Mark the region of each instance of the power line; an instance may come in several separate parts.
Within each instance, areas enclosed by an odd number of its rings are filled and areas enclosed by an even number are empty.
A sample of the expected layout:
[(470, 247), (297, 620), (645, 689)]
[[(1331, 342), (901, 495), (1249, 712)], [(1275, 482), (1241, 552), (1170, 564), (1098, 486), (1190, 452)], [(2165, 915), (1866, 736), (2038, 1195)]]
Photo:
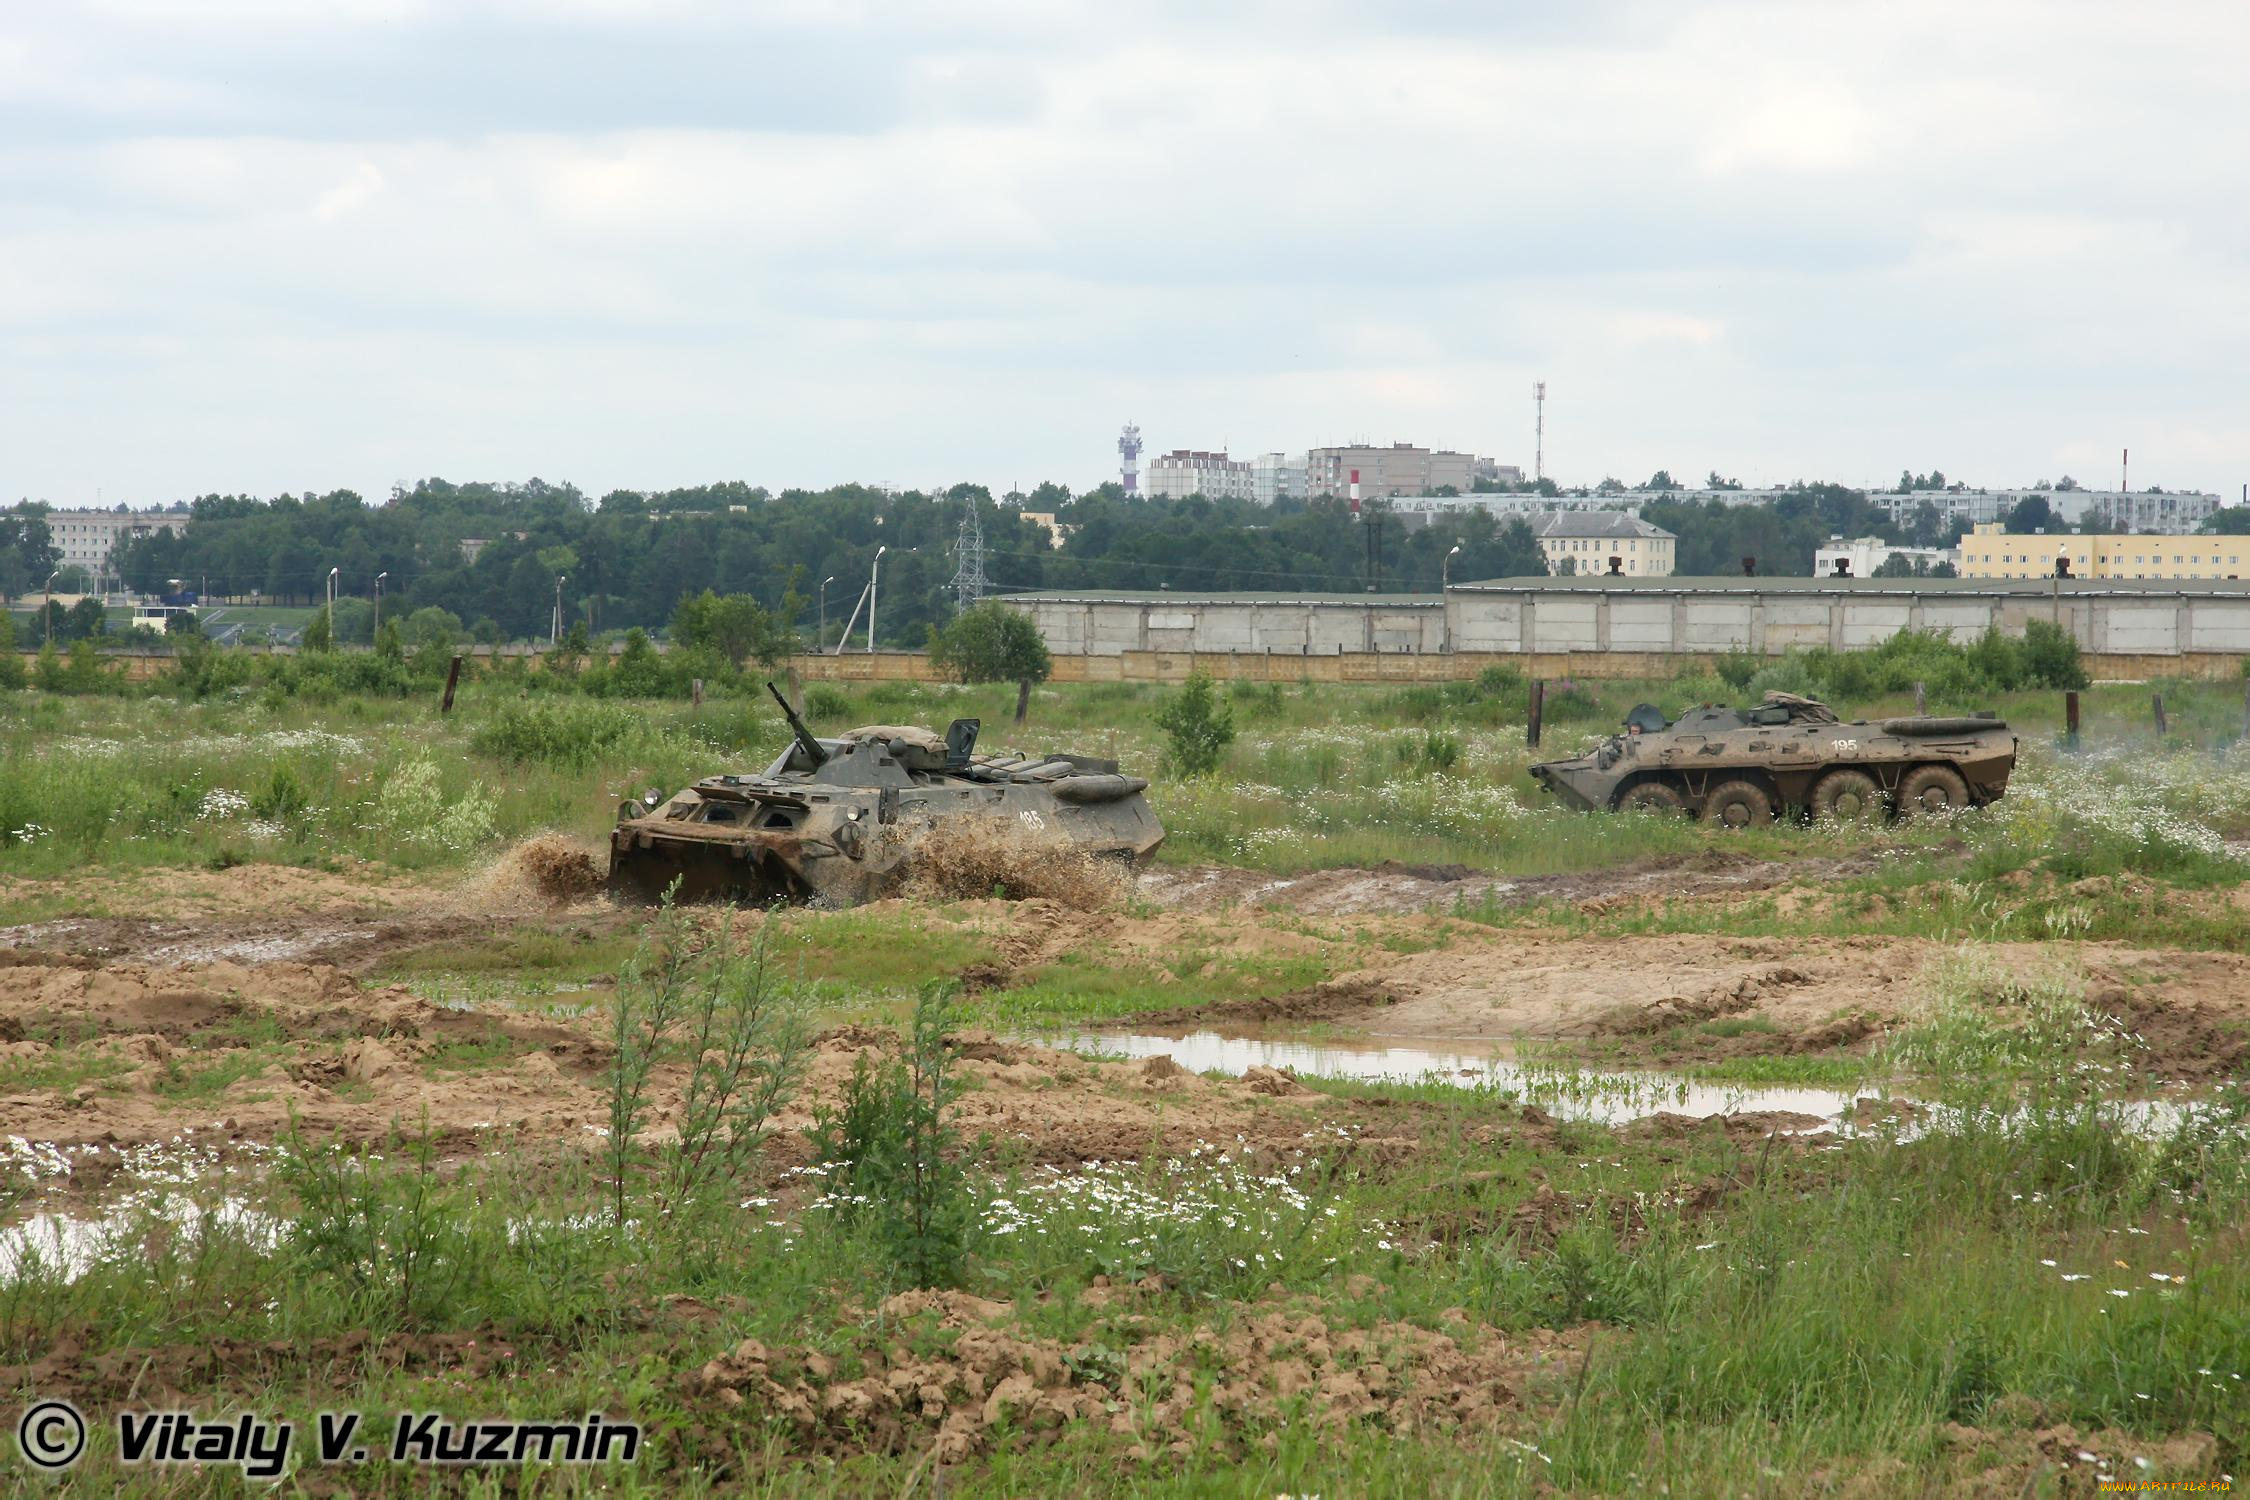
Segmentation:
[(954, 592), (957, 609), (965, 611), (982, 599), (991, 587), (985, 571), (985, 545), (976, 501), (972, 495), (967, 501), (956, 544), (957, 569), (949, 585)]

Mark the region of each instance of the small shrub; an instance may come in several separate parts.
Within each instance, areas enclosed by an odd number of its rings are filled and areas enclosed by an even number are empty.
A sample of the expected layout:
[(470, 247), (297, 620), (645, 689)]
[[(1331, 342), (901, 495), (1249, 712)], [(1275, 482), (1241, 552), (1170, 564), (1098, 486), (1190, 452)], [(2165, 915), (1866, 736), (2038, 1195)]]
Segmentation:
[(604, 703), (561, 699), (560, 701), (505, 703), (471, 734), (471, 747), (479, 753), (512, 762), (545, 765), (568, 770), (585, 770), (644, 735), (641, 718), (627, 707)]
[(1508, 663), (1494, 663), (1483, 668), (1474, 680), (1475, 695), (1481, 699), (1519, 701), (1525, 687), (1525, 679), (1518, 667)]
[(815, 683), (808, 687), (805, 697), (804, 715), (809, 721), (817, 723), (842, 720), (851, 713), (851, 700), (842, 690), (829, 683)]
[(1551, 722), (1585, 721), (1600, 717), (1602, 712), (1598, 690), (1569, 679), (1562, 679), (1547, 685), (1543, 700), (1543, 717)]
[[(624, 1227), (635, 1192), (650, 1178), (650, 1221), (662, 1227), (689, 1223), (730, 1196), (754, 1162), (770, 1121), (791, 1099), (810, 1045), (800, 996), (772, 974), (765, 929), (747, 956), (731, 951), (732, 915), (707, 940), (667, 891), (657, 919), (621, 973), (610, 1015), (613, 1056), (609, 1074), (609, 1127), (605, 1163), (613, 1223)], [(651, 1085), (660, 1065), (683, 1062), (688, 1070), (675, 1138), (655, 1152), (638, 1140), (652, 1108)]]
[[(2079, 647), (2074, 635), (2052, 622), (2033, 619), (2027, 623), (2022, 649), (2029, 686), (2060, 690), (2082, 690), (2090, 686), (2090, 678), (2083, 666)], [(2250, 672), (2250, 659), (2245, 659), (2245, 670)]]
[[(437, 1173), (435, 1143), (427, 1125), (402, 1141), (395, 1137), (385, 1149), (304, 1142), (293, 1118), (276, 1175), (295, 1197), (296, 1209), (287, 1239), (295, 1255), (312, 1277), (338, 1285), (360, 1327), (420, 1327), (438, 1320), (452, 1290), (468, 1271), (467, 1237), (458, 1226), (466, 1214), (463, 1190)], [(388, 1164), (403, 1154), (407, 1170)]]
[(948, 1109), (958, 1092), (947, 1035), (956, 1015), (953, 987), (938, 982), (924, 987), (916, 1005), (904, 1060), (857, 1072), (842, 1114), (816, 1123), (815, 1141), (826, 1160), (842, 1163), (844, 1191), (832, 1198), (871, 1221), (876, 1242), (900, 1279), (915, 1288), (958, 1285), (966, 1268), (968, 1236), (975, 1213)]
[(290, 763), (284, 761), (273, 764), (264, 783), (250, 798), (250, 810), (260, 818), (285, 820), (301, 812), (311, 805), (311, 796), (302, 779)]
[(1226, 748), (1236, 737), (1231, 708), (1217, 702), (1211, 678), (1200, 672), (1191, 675), (1178, 693), (1169, 698), (1155, 716), (1155, 724), (1166, 735), (1169, 765), (1181, 777), (1200, 777), (1215, 771)]

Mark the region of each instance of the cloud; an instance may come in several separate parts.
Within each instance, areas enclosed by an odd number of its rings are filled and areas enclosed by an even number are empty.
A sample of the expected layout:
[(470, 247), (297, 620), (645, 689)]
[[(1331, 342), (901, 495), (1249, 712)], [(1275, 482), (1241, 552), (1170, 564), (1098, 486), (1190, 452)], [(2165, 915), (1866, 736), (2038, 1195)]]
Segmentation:
[(75, 500), (93, 485), (154, 500), (226, 485), (380, 488), (420, 472), (568, 475), (590, 490), (733, 474), (778, 485), (862, 478), (1100, 479), (1118, 420), (1138, 414), (1152, 444), (1293, 449), (1351, 434), (1526, 455), (1531, 379), (1549, 379), (1551, 471), (1866, 478), (1934, 465), (1993, 484), (2031, 479), (2128, 424), (2148, 434), (2147, 481), (2226, 487), (2246, 394), (2234, 352), (2250, 329), (2250, 211), (2211, 187), (2240, 179), (2250, 143), (2223, 59), (2250, 38), (2250, 14), (2155, 5), (2122, 34), (2106, 9), (1907, 0), (1874, 13), (1771, 2), (1504, 7), (1451, 3), (1108, 7), (1056, 4), (393, 3), (306, 7), (237, 0), (191, 9), (119, 0), (96, 8), (24, 8), (0, 33), (0, 440), (27, 490)]

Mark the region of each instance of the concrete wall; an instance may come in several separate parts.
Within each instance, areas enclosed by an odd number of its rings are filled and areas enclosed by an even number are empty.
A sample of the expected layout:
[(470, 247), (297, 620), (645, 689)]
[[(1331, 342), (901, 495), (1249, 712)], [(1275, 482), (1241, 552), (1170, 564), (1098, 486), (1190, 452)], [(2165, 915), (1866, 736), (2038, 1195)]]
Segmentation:
[(1446, 649), (1446, 607), (1436, 598), (1367, 601), (1230, 599), (1183, 596), (1177, 599), (1022, 598), (1005, 601), (1031, 615), (1055, 655), (1117, 656), (1133, 652), (1268, 653), (1297, 656), (1363, 652), (1436, 653)]
[(1478, 585), (1454, 589), (1447, 597), (1453, 647), (1458, 652), (1642, 652), (1779, 654), (1794, 647), (1869, 648), (1908, 628), (1973, 639), (1993, 625), (2017, 635), (2034, 619), (2051, 621), (2073, 632), (2083, 651), (2098, 655), (2173, 657), (2210, 653), (2250, 653), (2250, 591), (2166, 593), (2102, 590), (2055, 593), (2041, 588), (1935, 591), (1774, 588), (1652, 590), (1523, 588)]

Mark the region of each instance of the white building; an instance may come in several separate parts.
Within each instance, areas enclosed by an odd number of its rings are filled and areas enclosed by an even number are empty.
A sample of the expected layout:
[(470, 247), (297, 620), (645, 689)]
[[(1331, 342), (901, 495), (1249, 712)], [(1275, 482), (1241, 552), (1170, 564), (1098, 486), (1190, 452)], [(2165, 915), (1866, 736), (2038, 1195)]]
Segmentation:
[(1263, 504), (1270, 505), (1281, 499), (1302, 499), (1307, 497), (1307, 468), (1305, 454), (1291, 455), (1276, 451), (1260, 455), (1251, 460), (1254, 499)]
[(1625, 576), (1669, 576), (1673, 571), (1676, 535), (1626, 513), (1610, 511), (1554, 511), (1541, 516), (1532, 523), (1551, 575), (1568, 576), (1617, 574)]
[(52, 510), (45, 517), (58, 552), (60, 565), (84, 567), (97, 580), (108, 573), (111, 550), (120, 539), (148, 535), (160, 529), (178, 534), (184, 530), (190, 518), (186, 513), (150, 510), (136, 511), (122, 508), (114, 510)]
[(1996, 490), (1924, 491), (1868, 494), (1870, 501), (1885, 508), (1895, 523), (1911, 522), (1925, 503), (1932, 505), (1945, 524), (1957, 522), (1970, 526), (2004, 522), (2019, 503), (2034, 496), (2045, 500), (2063, 524), (2077, 526), (2093, 521), (2099, 530), (2180, 533), (2195, 531), (2202, 521), (2225, 506), (2217, 494), (2194, 492), (2139, 492), (2087, 490), (2000, 489)]
[(1345, 497), (1351, 493), (1352, 476), (1356, 473), (1362, 498), (1430, 495), (1445, 487), (1464, 494), (1472, 489), (1477, 461), (1473, 455), (1445, 450), (1429, 450), (1404, 442), (1387, 446), (1355, 445), (1311, 449), (1307, 456), (1307, 494), (1314, 497)]
[(1827, 545), (1816, 550), (1813, 572), (1816, 577), (1837, 577), (1837, 562), (1847, 564), (1845, 576), (1864, 578), (1877, 576), (1878, 570), (1893, 557), (1903, 557), (1925, 575), (1942, 563), (1949, 565), (1958, 573), (1961, 565), (1960, 549), (1928, 548), (1890, 545), (1875, 537), (1852, 539), (1832, 537)]
[(1150, 461), (1145, 489), (1150, 496), (1175, 498), (1198, 494), (1211, 499), (1255, 499), (1255, 483), (1252, 463), (1230, 459), (1227, 453), (1182, 449), (1161, 455)]
[(1534, 522), (1548, 514), (1559, 512), (1611, 512), (1637, 517), (1638, 503), (1613, 497), (1564, 495), (1555, 498), (1534, 493), (1486, 492), (1451, 496), (1407, 496), (1385, 501), (1388, 510), (1412, 529), (1473, 511), (1483, 511), (1502, 521), (1519, 518)]

